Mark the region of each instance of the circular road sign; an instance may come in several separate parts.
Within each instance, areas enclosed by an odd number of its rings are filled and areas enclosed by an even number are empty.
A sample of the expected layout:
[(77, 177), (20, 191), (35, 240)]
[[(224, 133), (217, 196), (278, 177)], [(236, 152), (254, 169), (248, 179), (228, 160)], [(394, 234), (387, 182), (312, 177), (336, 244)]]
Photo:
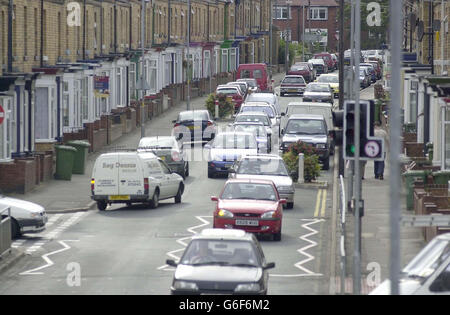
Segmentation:
[(381, 150), (379, 143), (375, 141), (368, 141), (365, 146), (365, 151), (366, 155), (370, 158), (374, 158), (378, 156)]
[(0, 104), (0, 126), (3, 122), (5, 117), (5, 113), (3, 108)]

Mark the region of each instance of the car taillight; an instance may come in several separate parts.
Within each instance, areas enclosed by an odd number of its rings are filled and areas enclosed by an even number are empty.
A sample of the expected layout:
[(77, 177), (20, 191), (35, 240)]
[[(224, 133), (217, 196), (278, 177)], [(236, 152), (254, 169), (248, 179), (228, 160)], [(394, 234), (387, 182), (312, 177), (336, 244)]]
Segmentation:
[(181, 160), (180, 157), (180, 155), (178, 151), (172, 151), (172, 152), (171, 156), (172, 160), (177, 162)]
[(179, 123), (175, 123), (174, 128), (180, 126), (180, 124)]
[(149, 182), (148, 178), (144, 178), (144, 194), (148, 195), (149, 191)]
[(207, 126), (212, 126), (213, 124), (213, 122), (212, 121), (208, 121), (207, 124)]
[(93, 177), (91, 180), (91, 189), (92, 193), (94, 193), (95, 185), (95, 180)]

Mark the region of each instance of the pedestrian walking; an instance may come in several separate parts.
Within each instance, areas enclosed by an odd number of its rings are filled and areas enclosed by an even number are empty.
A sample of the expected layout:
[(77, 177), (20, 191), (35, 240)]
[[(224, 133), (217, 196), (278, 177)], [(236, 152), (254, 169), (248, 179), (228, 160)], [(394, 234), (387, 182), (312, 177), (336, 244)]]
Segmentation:
[[(382, 161), (374, 161), (374, 168), (375, 178), (378, 179), (383, 180), (384, 178), (385, 159), (386, 153), (385, 153)], [(374, 133), (375, 137), (381, 138), (384, 139), (385, 147), (389, 146), (388, 145), (388, 136), (386, 131), (381, 127), (381, 124), (378, 120), (375, 124)]]

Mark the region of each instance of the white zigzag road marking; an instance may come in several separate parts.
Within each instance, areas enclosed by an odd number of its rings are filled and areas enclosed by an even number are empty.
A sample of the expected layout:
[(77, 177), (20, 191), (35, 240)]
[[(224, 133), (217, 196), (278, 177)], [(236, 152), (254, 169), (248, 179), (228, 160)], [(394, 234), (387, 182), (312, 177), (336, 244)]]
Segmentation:
[(50, 253), (48, 253), (42, 256), (42, 257), (46, 263), (46, 264), (37, 268), (20, 273), (20, 275), (38, 275), (45, 274), (42, 272), (37, 272), (43, 269), (47, 268), (55, 264), (54, 263), (51, 259), (48, 258), (48, 257), (55, 254), (65, 251), (71, 248), (71, 247), (66, 244), (65, 242), (75, 242), (79, 240), (65, 240), (63, 241), (58, 241), (63, 247), (63, 248)]
[[(167, 255), (175, 260), (179, 260), (181, 258), (175, 254), (184, 251), (188, 243), (188, 242), (185, 241), (192, 239), (193, 236), (198, 233), (195, 230), (205, 226), (209, 224), (210, 222), (202, 218), (212, 218), (212, 216), (196, 216), (197, 219), (203, 223), (200, 224), (189, 228), (186, 230), (194, 235), (187, 237), (180, 238), (175, 241), (182, 246), (184, 246), (182, 248), (166, 253), (166, 255)], [(166, 264), (157, 268), (158, 270), (169, 271), (173, 271), (176, 269), (172, 268), (167, 268), (170, 267)]]
[(306, 221), (310, 222), (302, 225), (302, 227), (312, 232), (307, 234), (299, 237), (300, 239), (309, 243), (310, 244), (302, 248), (297, 250), (297, 252), (307, 257), (307, 258), (294, 264), (295, 267), (303, 271), (305, 273), (297, 274), (289, 274), (285, 275), (281, 274), (270, 274), (271, 277), (296, 277), (319, 276), (323, 276), (323, 274), (313, 272), (303, 266), (310, 261), (315, 259), (315, 257), (306, 252), (308, 250), (316, 246), (317, 246), (317, 242), (311, 240), (308, 238), (318, 233), (318, 231), (311, 228), (309, 226), (325, 221), (322, 219), (304, 219), (301, 221)]

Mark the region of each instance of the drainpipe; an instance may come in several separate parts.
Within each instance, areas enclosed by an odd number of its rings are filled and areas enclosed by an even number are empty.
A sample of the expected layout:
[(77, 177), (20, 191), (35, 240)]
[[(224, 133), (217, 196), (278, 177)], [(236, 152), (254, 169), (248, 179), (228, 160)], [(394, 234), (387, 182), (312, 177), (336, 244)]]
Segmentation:
[(8, 62), (7, 69), (10, 74), (12, 72), (13, 60), (13, 50), (12, 52), (13, 46), (13, 33), (12, 35), (13, 29), (13, 0), (9, 0), (8, 11), (8, 55), (7, 53)]
[(116, 0), (115, 0), (114, 5), (114, 53), (117, 53), (117, 5)]
[(167, 28), (168, 35), (168, 39), (167, 43), (170, 48), (171, 42), (171, 0), (168, 0), (168, 30)]
[(44, 63), (43, 59), (44, 51), (44, 36), (43, 32), (44, 26), (44, 22), (43, 20), (44, 16), (43, 11), (44, 13), (44, 0), (41, 0), (41, 28), (40, 47), (40, 67), (43, 67), (43, 63)]
[(83, 5), (83, 52), (82, 57), (83, 55), (83, 60), (86, 60), (86, 0), (84, 0)]

